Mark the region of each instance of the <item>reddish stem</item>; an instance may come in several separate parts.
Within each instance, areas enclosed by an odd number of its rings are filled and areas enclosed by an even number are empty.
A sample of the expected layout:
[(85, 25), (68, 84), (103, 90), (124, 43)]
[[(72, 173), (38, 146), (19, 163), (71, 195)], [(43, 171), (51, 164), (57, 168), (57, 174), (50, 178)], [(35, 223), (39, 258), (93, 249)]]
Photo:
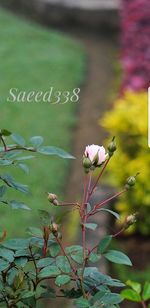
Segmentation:
[(124, 188), (121, 192), (117, 193), (111, 197), (110, 197), (99, 203), (95, 205), (93, 209), (89, 214), (89, 216), (94, 215), (96, 212), (96, 210), (101, 208), (101, 207), (115, 198), (121, 195), (127, 191), (126, 187), (125, 190)]
[(124, 226), (123, 228), (116, 233), (111, 236), (114, 238), (118, 236), (122, 233), (124, 232), (125, 228)]
[(87, 204), (89, 200), (90, 196), (91, 182), (92, 176), (90, 172), (89, 179), (89, 180), (87, 192), (85, 200), (86, 205)]
[(75, 276), (76, 281), (78, 278), (77, 273), (76, 275), (77, 270), (76, 269), (72, 264), (68, 256), (65, 251), (65, 250), (63, 246), (60, 239), (57, 237), (56, 236), (56, 240), (60, 247), (65, 257), (67, 258), (68, 262), (69, 263), (72, 270)]
[(147, 306), (145, 302), (143, 300), (141, 303), (143, 308), (147, 308)]
[(76, 202), (77, 203), (73, 202), (75, 203), (71, 202), (59, 202), (59, 206), (77, 206), (75, 205), (79, 206), (80, 205)]
[(86, 223), (86, 219), (85, 218), (82, 226), (82, 242), (84, 254), (84, 261), (86, 258), (86, 234), (85, 225), (84, 224)]
[(106, 162), (105, 162), (101, 171), (96, 181), (91, 190), (89, 194), (89, 197), (92, 195), (101, 177), (106, 167), (110, 160), (110, 156), (107, 161), (106, 159)]
[(84, 190), (82, 200), (80, 213), (81, 217), (84, 217), (85, 211), (85, 201), (86, 195), (87, 181), (87, 174), (84, 178)]

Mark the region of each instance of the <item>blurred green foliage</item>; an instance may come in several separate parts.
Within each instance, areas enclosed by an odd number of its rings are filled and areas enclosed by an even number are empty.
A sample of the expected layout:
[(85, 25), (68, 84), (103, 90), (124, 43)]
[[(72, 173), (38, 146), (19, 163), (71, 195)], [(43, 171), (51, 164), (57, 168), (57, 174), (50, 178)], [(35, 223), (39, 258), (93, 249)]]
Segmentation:
[[(28, 140), (31, 136), (30, 131), (32, 131), (32, 135), (43, 135), (45, 144), (49, 144), (60, 147), (71, 152), (71, 136), (76, 123), (76, 117), (77, 103), (69, 102), (63, 105), (58, 104), (54, 105), (42, 102), (22, 103), (17, 103), (7, 102), (10, 88), (17, 88), (24, 91), (45, 91), (49, 90), (51, 86), (56, 90), (65, 91), (72, 91), (74, 88), (79, 87), (84, 75), (84, 50), (77, 42), (62, 34), (54, 31), (45, 29), (37, 25), (25, 20), (21, 20), (17, 17), (5, 11), (1, 10), (0, 15), (0, 72), (0, 103), (1, 127), (6, 127), (11, 131), (15, 132), (19, 131)], [(20, 169), (16, 171), (11, 166), (11, 173), (23, 183), (27, 182), (32, 189), (33, 198), (26, 197), (24, 201), (33, 209), (32, 213), (11, 211), (3, 206), (1, 208), (1, 220), (0, 227), (8, 230), (8, 236), (18, 234), (18, 227), (20, 234), (24, 234), (24, 230), (32, 224), (32, 221), (37, 219), (37, 208), (47, 208), (48, 204), (46, 198), (45, 192), (50, 191), (63, 195), (66, 176), (68, 172), (69, 162), (65, 160), (46, 157), (43, 161), (40, 156), (33, 161), (31, 168), (32, 175), (24, 175)], [(11, 193), (11, 197), (16, 196)]]

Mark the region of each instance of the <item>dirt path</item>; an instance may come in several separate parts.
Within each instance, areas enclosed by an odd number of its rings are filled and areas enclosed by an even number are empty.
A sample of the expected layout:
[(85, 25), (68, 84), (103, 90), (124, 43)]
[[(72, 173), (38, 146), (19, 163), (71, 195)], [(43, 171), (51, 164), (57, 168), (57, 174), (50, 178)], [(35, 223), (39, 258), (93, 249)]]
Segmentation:
[(114, 77), (113, 65), (114, 61), (117, 43), (116, 42), (116, 34), (113, 38), (112, 33), (109, 38), (106, 33), (104, 35), (100, 33), (95, 36), (93, 34), (85, 33), (81, 34), (76, 32), (73, 36), (82, 43), (84, 47), (87, 54), (87, 60), (88, 62), (85, 83), (81, 90), (81, 94), (79, 110), (77, 127), (74, 133), (73, 148), (73, 152), (76, 158), (73, 164), (71, 172), (71, 176), (69, 177), (68, 190), (68, 197), (74, 196), (78, 196), (81, 192), (81, 180), (83, 176), (83, 171), (81, 165), (81, 159), (85, 146), (89, 144), (102, 144), (104, 139), (105, 133), (103, 129), (99, 126), (98, 122), (100, 118), (109, 107), (110, 95), (112, 88), (113, 81)]

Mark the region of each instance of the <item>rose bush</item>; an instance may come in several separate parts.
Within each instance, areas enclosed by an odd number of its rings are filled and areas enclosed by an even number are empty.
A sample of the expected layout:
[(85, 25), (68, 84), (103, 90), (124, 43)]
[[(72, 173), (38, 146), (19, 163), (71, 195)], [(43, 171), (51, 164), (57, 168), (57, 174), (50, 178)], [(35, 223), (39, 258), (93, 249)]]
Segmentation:
[[(108, 308), (113, 308), (118, 307), (122, 299), (121, 295), (112, 291), (113, 287), (122, 287), (125, 285), (120, 281), (102, 273), (97, 267), (91, 264), (97, 263), (102, 256), (111, 262), (131, 266), (132, 264), (129, 258), (124, 253), (109, 248), (111, 241), (135, 222), (135, 215), (127, 216), (122, 224), (121, 229), (112, 234), (106, 236), (93, 247), (88, 247), (86, 232), (90, 229), (93, 233), (99, 226), (90, 220), (96, 214), (100, 214), (103, 210), (119, 219), (119, 215), (115, 212), (106, 207), (109, 202), (115, 198), (129, 191), (135, 183), (135, 177), (129, 177), (126, 181), (123, 189), (114, 195), (91, 206), (90, 199), (94, 193), (98, 183), (116, 149), (116, 145), (114, 140), (108, 145), (108, 155), (104, 148), (93, 145), (86, 148), (83, 159), (83, 165), (85, 169), (84, 188), (83, 195), (80, 202), (74, 201), (68, 202), (59, 200), (59, 197), (54, 193), (48, 193), (47, 197), (50, 207), (48, 211), (39, 210), (41, 221), (41, 227), (33, 226), (28, 230), (29, 238), (24, 238), (6, 239), (7, 234), (6, 230), (1, 234), (0, 255), (0, 303), (6, 307), (37, 307), (37, 303), (43, 299), (54, 299), (58, 297), (63, 297), (74, 300), (74, 305), (80, 308), (84, 307), (91, 308), (101, 307)], [(43, 141), (42, 137), (32, 137), (30, 141), (31, 146), (26, 146), (24, 139), (19, 135), (15, 135), (5, 130), (1, 130), (0, 137), (2, 147), (0, 148), (1, 164), (1, 169), (12, 164), (16, 166), (21, 163), (24, 170), (28, 167), (23, 162), (25, 158), (21, 155), (22, 151), (37, 152), (49, 155), (56, 155), (66, 158), (73, 158), (71, 155), (60, 149), (41, 145)], [(52, 206), (77, 210), (80, 217), (80, 228), (82, 236), (82, 245), (77, 244), (69, 246), (65, 246), (61, 232), (61, 227), (51, 215), (51, 208)], [(15, 208), (27, 209), (28, 207), (15, 201), (13, 203), (5, 197), (6, 189), (13, 188), (23, 192), (28, 192), (27, 187), (17, 182), (9, 176), (2, 173), (0, 180), (2, 181), (1, 192), (1, 202)], [(95, 168), (99, 168), (99, 174), (94, 184), (91, 180)], [(89, 168), (87, 173), (87, 165), (85, 165), (85, 157), (89, 158), (94, 168)], [(8, 145), (7, 139), (9, 137), (13, 139), (16, 144)]]

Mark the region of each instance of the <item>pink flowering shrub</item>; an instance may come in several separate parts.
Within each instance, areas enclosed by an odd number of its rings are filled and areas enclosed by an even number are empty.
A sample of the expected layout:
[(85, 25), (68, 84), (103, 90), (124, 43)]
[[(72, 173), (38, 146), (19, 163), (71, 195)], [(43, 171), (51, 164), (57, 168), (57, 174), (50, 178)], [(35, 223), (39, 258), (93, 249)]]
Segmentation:
[(150, 86), (150, 1), (146, 0), (122, 0), (121, 21), (121, 59), (123, 70), (123, 75), (122, 90), (133, 90), (137, 91), (141, 90), (146, 89)]

